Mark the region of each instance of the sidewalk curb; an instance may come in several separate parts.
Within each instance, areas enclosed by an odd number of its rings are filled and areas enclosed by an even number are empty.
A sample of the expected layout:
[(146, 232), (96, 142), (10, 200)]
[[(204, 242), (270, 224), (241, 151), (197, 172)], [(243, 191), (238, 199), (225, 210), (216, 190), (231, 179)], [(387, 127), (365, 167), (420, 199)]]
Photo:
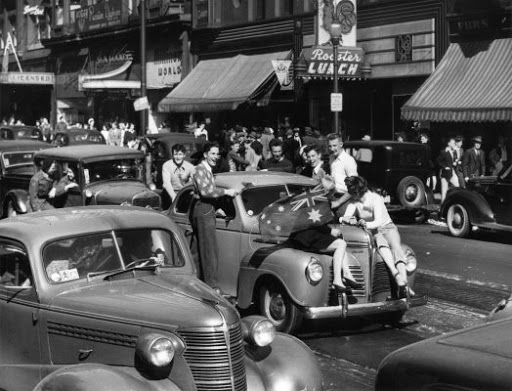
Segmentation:
[(423, 269), (418, 269), (415, 282), (414, 289), (417, 293), (426, 293), (431, 297), (454, 303), (461, 304), (481, 310), (486, 311), (491, 311), (501, 300), (510, 296), (511, 292), (511, 286), (499, 283), (488, 282), (484, 282), (473, 280), (466, 280), (460, 276), (432, 271)]

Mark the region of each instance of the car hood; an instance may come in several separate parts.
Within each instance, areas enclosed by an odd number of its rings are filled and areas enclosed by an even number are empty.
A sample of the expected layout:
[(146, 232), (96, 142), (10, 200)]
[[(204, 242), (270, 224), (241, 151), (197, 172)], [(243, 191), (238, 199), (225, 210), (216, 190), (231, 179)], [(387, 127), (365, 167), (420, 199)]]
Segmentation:
[(477, 353), (483, 353), (500, 356), (505, 358), (512, 359), (512, 340), (511, 338), (512, 320), (509, 320), (493, 322), (479, 327), (460, 332), (440, 338), (437, 343), (467, 350)]
[(121, 204), (124, 202), (128, 202), (131, 204), (134, 197), (141, 199), (147, 199), (159, 196), (150, 190), (141, 182), (129, 180), (120, 180), (113, 182), (106, 182), (93, 184), (88, 189), (92, 191), (97, 204), (103, 205), (114, 204)]
[(164, 271), (156, 275), (151, 271), (139, 270), (141, 277), (133, 278), (129, 271), (116, 276), (116, 281), (106, 281), (63, 292), (55, 296), (50, 304), (50, 309), (67, 312), (80, 313), (88, 317), (92, 316), (110, 320), (163, 328), (215, 327), (226, 323), (231, 324), (238, 320), (238, 315), (235, 309), (224, 299), (216, 294), (205, 284), (194, 277), (187, 275), (174, 275)]

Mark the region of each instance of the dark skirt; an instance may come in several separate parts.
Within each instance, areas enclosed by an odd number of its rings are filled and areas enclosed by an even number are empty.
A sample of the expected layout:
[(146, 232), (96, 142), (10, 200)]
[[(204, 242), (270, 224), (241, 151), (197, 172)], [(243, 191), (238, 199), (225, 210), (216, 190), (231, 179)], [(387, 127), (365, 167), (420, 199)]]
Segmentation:
[(326, 250), (334, 241), (338, 239), (338, 238), (331, 235), (331, 229), (327, 225), (323, 225), (325, 226), (314, 227), (304, 230), (292, 233), (290, 236), (290, 241), (296, 246), (301, 249), (314, 252), (318, 252)]

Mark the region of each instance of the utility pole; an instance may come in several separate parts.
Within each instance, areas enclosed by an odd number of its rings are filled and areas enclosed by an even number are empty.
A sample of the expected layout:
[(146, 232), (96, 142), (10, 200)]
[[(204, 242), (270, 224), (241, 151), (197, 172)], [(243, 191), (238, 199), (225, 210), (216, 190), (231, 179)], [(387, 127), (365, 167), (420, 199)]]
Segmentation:
[[(145, 0), (140, 0), (140, 10), (141, 14), (140, 16), (141, 20), (140, 25), (140, 50), (141, 72), (141, 97), (146, 97), (147, 93), (146, 70), (146, 8), (146, 4)], [(140, 121), (141, 125), (140, 135), (143, 136), (146, 134), (147, 128), (147, 123), (148, 109), (144, 109), (140, 111)]]

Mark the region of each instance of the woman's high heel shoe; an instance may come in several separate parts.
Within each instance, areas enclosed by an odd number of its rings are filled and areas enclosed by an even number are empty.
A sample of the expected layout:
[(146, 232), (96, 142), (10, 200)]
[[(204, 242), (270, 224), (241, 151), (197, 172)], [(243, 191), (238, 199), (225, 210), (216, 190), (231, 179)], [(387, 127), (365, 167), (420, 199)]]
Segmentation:
[(358, 290), (363, 288), (364, 286), (364, 285), (357, 282), (353, 280), (347, 279), (345, 277), (345, 284), (352, 289)]

